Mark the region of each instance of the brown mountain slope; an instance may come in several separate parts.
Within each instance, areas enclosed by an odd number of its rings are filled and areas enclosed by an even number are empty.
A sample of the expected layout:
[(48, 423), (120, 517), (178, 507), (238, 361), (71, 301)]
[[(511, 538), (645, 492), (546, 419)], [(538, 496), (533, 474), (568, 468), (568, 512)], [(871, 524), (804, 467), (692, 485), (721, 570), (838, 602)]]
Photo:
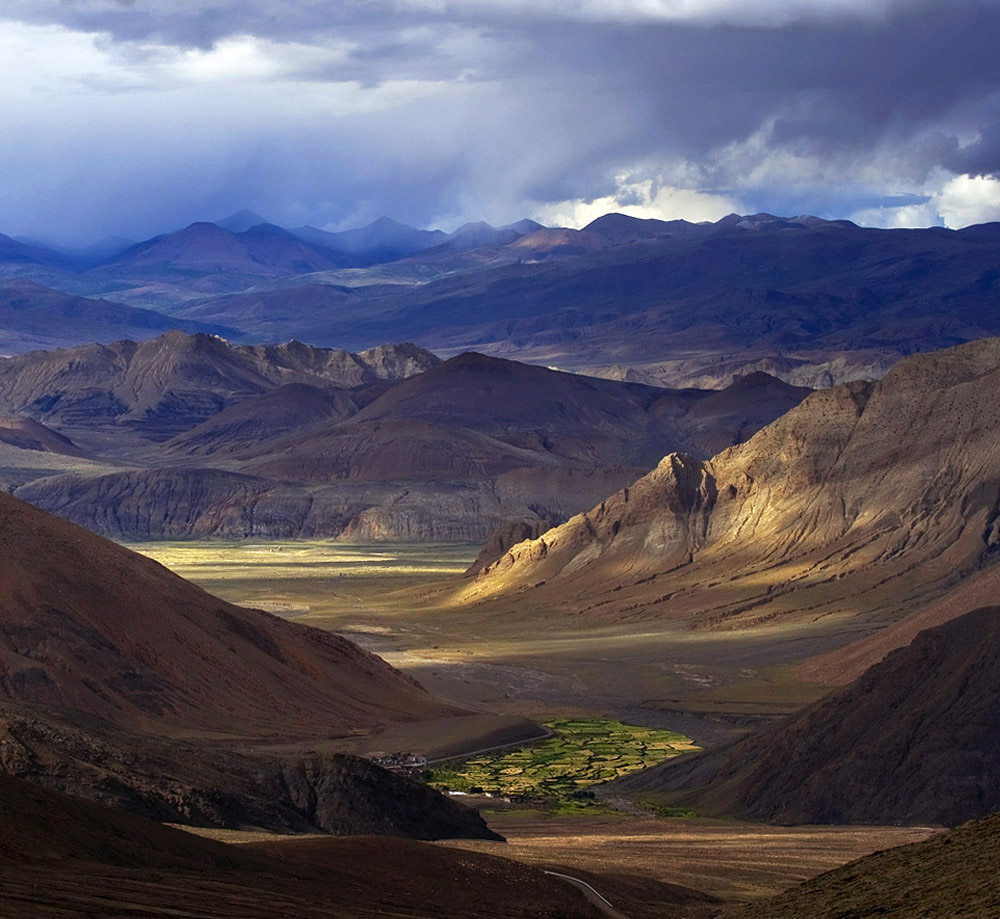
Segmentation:
[(367, 730), (386, 722), (434, 717), (448, 711), (412, 681), (342, 638), (219, 601), (147, 559), (5, 495), (0, 495), (0, 548), (5, 560), (0, 582), (0, 693), (6, 698), (91, 714), (122, 726), (181, 735), (311, 737)]
[(78, 447), (68, 438), (30, 418), (0, 414), (0, 442), (21, 449), (77, 457), (87, 457), (86, 453)]
[(618, 782), (622, 790), (654, 792), (708, 814), (722, 813), (783, 823), (851, 823), (954, 824), (1000, 810), (1000, 607), (986, 607), (919, 634), (909, 646), (895, 651), (846, 688), (832, 694), (769, 729), (720, 750), (673, 764), (674, 768), (655, 767)]
[(992, 816), (937, 835), (925, 841), (878, 852), (801, 884), (781, 894), (724, 914), (729, 919), (865, 919), (877, 916), (886, 919), (956, 919), (991, 919), (1000, 914), (1000, 888), (996, 883), (996, 868), (1000, 858), (1000, 816)]
[(377, 373), (408, 376), (398, 384), (372, 383), (328, 399), (313, 384), (291, 385), (240, 400), (145, 456), (157, 465), (155, 469), (112, 473), (105, 476), (59, 475), (29, 483), (17, 491), (20, 497), (112, 537), (136, 538), (325, 536), (408, 541), (485, 541), (495, 528), (511, 521), (563, 520), (633, 480), (671, 448), (733, 443), (799, 402), (806, 392), (762, 375), (721, 392), (664, 389), (578, 376), (475, 354), (465, 354), (416, 375), (420, 354), (411, 356), (404, 345), (359, 354)]
[(331, 479), (354, 477), (360, 472), (344, 467), (339, 457), (358, 457), (367, 478), (490, 475), (520, 467), (563, 465), (571, 469), (610, 466), (650, 467), (669, 449), (699, 450), (691, 440), (732, 442), (779, 416), (809, 393), (760, 375), (759, 386), (742, 383), (721, 393), (692, 390), (675, 391), (563, 373), (468, 352), (392, 387), (345, 423), (331, 423), (305, 441), (297, 437), (282, 449), (257, 452), (269, 456), (249, 468), (264, 475), (288, 461), (310, 467), (314, 475)]
[(816, 393), (743, 444), (704, 462), (679, 453), (666, 457), (653, 472), (584, 514), (534, 540), (516, 546), (462, 592), (466, 600), (515, 595), (533, 586), (532, 602), (568, 612), (600, 605), (600, 618), (693, 618), (704, 627), (739, 627), (790, 617), (806, 621), (829, 615), (870, 617), (884, 622), (910, 611), (990, 562), (999, 543), (1000, 409), (990, 393), (1000, 381), (1000, 339), (988, 339), (939, 352), (904, 359), (878, 384), (855, 383)]
[(293, 432), (303, 431), (327, 421), (341, 421), (359, 411), (358, 403), (364, 404), (365, 398), (350, 391), (317, 387), (304, 383), (289, 383), (256, 397), (251, 397), (226, 407), (197, 426), (178, 435), (163, 445), (162, 453), (174, 456), (195, 456), (226, 455), (243, 452), (284, 438)]
[(67, 916), (179, 915), (233, 919), (270, 919), (291, 915), (307, 919), (361, 919), (365, 917), (437, 917), (441, 919), (497, 919), (514, 915), (528, 919), (594, 919), (601, 914), (574, 889), (540, 871), (502, 858), (396, 839), (378, 838), (288, 840), (268, 846), (227, 846), (137, 817), (0, 776), (0, 915), (28, 919), (54, 919)]
[(0, 408), (50, 424), (73, 437), (95, 439), (114, 450), (126, 432), (134, 432), (144, 440), (161, 441), (195, 426), (226, 406), (253, 395), (259, 395), (289, 382), (350, 389), (382, 379), (398, 379), (440, 363), (436, 357), (413, 346), (387, 346), (357, 355), (343, 350), (319, 349), (294, 341), (281, 345), (240, 346), (213, 336), (170, 332), (148, 342), (117, 341), (110, 345), (87, 345), (61, 351), (37, 352), (0, 361)]
[(910, 643), (922, 630), (941, 625), (964, 614), (969, 610), (994, 603), (1000, 595), (1000, 567), (993, 566), (966, 579), (948, 593), (900, 621), (852, 643), (806, 660), (797, 669), (798, 674), (804, 681), (832, 686), (844, 685), (856, 679), (869, 668), (885, 658), (888, 653)]

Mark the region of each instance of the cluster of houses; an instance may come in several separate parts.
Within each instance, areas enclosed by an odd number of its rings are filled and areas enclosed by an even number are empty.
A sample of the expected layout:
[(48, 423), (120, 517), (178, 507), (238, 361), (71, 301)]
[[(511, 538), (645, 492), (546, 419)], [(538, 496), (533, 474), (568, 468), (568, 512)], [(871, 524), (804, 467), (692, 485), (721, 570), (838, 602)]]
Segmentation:
[(411, 777), (418, 777), (428, 768), (428, 757), (408, 752), (395, 752), (371, 757), (370, 761), (386, 770)]

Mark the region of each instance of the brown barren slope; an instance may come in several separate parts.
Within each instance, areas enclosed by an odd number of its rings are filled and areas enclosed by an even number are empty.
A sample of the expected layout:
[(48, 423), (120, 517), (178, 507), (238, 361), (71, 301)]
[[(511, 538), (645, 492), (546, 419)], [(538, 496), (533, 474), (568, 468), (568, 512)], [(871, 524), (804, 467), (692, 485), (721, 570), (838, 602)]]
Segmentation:
[(527, 590), (532, 604), (571, 613), (593, 609), (602, 620), (688, 618), (708, 627), (745, 627), (787, 618), (812, 620), (833, 614), (887, 622), (949, 590), (968, 574), (989, 564), (1000, 541), (1000, 442), (996, 437), (1000, 406), (992, 395), (1000, 381), (1000, 339), (988, 339), (939, 352), (903, 359), (879, 384), (853, 383), (817, 393), (745, 442), (705, 463), (683, 454), (668, 455), (652, 473), (583, 514), (531, 541), (520, 543), (459, 594), (464, 602), (494, 598), (504, 605), (524, 605)]
[(878, 852), (806, 882), (779, 895), (725, 914), (728, 919), (865, 919), (876, 916), (888, 919), (956, 919), (992, 919), (1000, 914), (1000, 886), (996, 882), (1000, 851), (1000, 816), (992, 816), (965, 825), (922, 842)]
[(895, 651), (846, 688), (833, 693), (769, 729), (724, 748), (630, 776), (615, 783), (625, 792), (656, 792), (673, 803), (684, 804), (707, 814), (725, 814), (784, 823), (849, 823), (954, 824), (1000, 810), (1000, 607), (986, 607), (919, 634), (910, 645)]
[(0, 493), (0, 551), (5, 559), (0, 581), (0, 694), (13, 700), (83, 712), (131, 729), (223, 736), (317, 737), (364, 731), (389, 722), (438, 717), (450, 711), (410, 679), (343, 638), (219, 601), (150, 560)]
[(808, 682), (835, 686), (849, 684), (892, 651), (910, 643), (921, 630), (941, 625), (964, 614), (969, 610), (994, 603), (1000, 595), (1000, 568), (995, 566), (970, 577), (944, 596), (902, 620), (858, 641), (806, 660), (797, 669), (798, 676)]

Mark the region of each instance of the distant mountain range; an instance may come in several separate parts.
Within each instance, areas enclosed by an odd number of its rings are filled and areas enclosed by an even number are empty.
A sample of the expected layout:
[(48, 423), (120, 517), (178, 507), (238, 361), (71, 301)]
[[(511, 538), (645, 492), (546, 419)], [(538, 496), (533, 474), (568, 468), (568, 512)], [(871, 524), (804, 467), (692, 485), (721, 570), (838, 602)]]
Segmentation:
[[(383, 218), (363, 228), (333, 233), (309, 227), (284, 230), (247, 211), (216, 223), (200, 223), (138, 243), (106, 241), (84, 254), (46, 247), (41, 242), (0, 237), (0, 276), (26, 280), (79, 297), (97, 297), (164, 315), (143, 320), (160, 328), (203, 322), (238, 342), (274, 342), (297, 338), (313, 344), (361, 350), (388, 341), (408, 340), (446, 356), (470, 350), (612, 378), (666, 385), (720, 388), (753, 371), (766, 371), (796, 385), (825, 386), (848, 380), (880, 378), (899, 357), (1000, 333), (999, 223), (959, 229), (877, 230), (817, 217), (730, 216), (713, 223), (635, 219), (617, 213), (603, 216), (582, 229), (545, 228), (527, 219), (501, 228), (469, 223), (452, 233), (418, 230)], [(121, 330), (78, 324), (58, 329), (59, 341), (44, 341), (18, 317), (0, 316), (0, 343), (7, 352), (135, 335), (124, 314), (105, 323)]]
[[(745, 438), (803, 399), (810, 392), (759, 373), (723, 391), (675, 390), (581, 376), (470, 353), (444, 361), (413, 345), (384, 346), (359, 353), (315, 348), (296, 342), (278, 346), (235, 345), (217, 337), (170, 332), (156, 339), (27, 354), (0, 361), (0, 410), (9, 417), (0, 431), (9, 455), (0, 457), (0, 480), (8, 475), (17, 495), (108, 535), (128, 538), (317, 536), (401, 541), (484, 541), (496, 527), (518, 521), (560, 522), (642, 474), (669, 450), (684, 449), (705, 457)], [(67, 458), (75, 449), (86, 462), (76, 471)]]

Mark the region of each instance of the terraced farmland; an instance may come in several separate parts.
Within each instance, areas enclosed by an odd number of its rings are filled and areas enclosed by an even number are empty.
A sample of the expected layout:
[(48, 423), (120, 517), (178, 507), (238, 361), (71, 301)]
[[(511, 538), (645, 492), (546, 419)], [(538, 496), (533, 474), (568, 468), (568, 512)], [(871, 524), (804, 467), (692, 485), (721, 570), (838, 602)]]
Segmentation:
[(679, 733), (625, 724), (615, 720), (561, 720), (545, 723), (554, 736), (537, 744), (510, 752), (478, 756), (431, 771), (429, 783), (438, 789), (522, 796), (528, 799), (544, 799), (561, 812), (593, 807), (595, 802), (588, 792), (592, 786), (657, 763), (673, 756), (698, 749), (690, 739)]

